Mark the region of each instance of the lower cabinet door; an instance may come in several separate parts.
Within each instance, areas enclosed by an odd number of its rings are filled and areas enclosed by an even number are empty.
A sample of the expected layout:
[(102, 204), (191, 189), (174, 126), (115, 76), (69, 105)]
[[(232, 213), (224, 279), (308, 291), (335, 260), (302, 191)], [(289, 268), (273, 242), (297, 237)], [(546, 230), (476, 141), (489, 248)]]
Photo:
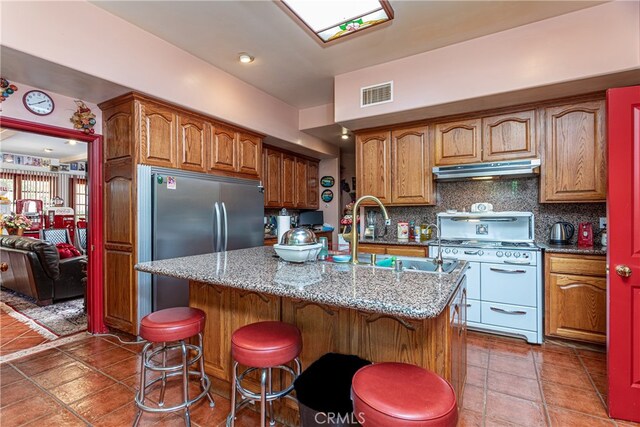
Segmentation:
[(469, 267), (465, 273), (467, 278), (467, 297), (471, 299), (480, 300), (480, 273), (480, 262), (469, 262)]
[(467, 299), (466, 304), (466, 318), (468, 322), (472, 322), (479, 323), (481, 322), (481, 301), (474, 299)]
[(485, 324), (532, 331), (536, 331), (536, 320), (537, 310), (531, 307), (503, 304), (491, 302), (482, 302), (481, 313), (482, 323)]

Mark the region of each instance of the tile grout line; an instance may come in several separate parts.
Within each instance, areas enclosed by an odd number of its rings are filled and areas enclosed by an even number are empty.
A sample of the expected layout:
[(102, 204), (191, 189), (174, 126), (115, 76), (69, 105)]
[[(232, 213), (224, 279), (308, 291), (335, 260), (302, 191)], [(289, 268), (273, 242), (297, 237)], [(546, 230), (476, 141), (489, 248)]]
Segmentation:
[[(543, 388), (542, 384), (542, 380), (538, 371), (538, 364), (535, 355), (532, 355), (534, 359), (534, 368), (536, 375), (536, 379), (538, 384), (538, 388), (541, 396), (543, 407), (544, 412), (546, 420), (548, 426), (552, 427), (552, 425), (545, 394)], [(575, 349), (572, 349), (572, 352), (575, 353)]]
[[(577, 354), (581, 365), (583, 369), (586, 373), (590, 383), (603, 406), (605, 410), (605, 412), (609, 419), (613, 420), (613, 418), (609, 417), (608, 407), (596, 385), (592, 378), (591, 374), (587, 368), (583, 361), (583, 357), (578, 354)], [(615, 420), (614, 423), (617, 427), (617, 423)]]

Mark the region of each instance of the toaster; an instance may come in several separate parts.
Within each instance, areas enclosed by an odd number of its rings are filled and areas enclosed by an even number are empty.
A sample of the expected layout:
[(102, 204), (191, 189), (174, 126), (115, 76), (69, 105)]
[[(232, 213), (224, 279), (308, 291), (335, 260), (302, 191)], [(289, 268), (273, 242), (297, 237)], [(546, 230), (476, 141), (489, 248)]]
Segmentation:
[(493, 205), (490, 203), (473, 203), (471, 207), (471, 211), (472, 213), (491, 212), (493, 211)]

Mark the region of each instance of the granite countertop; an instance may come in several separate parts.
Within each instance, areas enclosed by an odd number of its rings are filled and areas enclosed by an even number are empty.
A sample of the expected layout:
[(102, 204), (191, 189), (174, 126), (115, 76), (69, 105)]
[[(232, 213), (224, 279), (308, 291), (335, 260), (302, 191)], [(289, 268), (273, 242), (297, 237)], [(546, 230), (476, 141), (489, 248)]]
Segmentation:
[(136, 264), (135, 269), (139, 271), (274, 295), (347, 308), (374, 312), (408, 318), (421, 319), (436, 317), (443, 311), (455, 292), (467, 266), (464, 261), (449, 275), (407, 271), (397, 273), (391, 269), (374, 268), (364, 265), (339, 264), (328, 262), (294, 264), (281, 261), (270, 246), (245, 249)]
[(536, 246), (537, 246), (547, 252), (554, 253), (569, 253), (573, 254), (596, 255), (607, 255), (607, 248), (600, 245), (595, 245), (592, 247), (580, 247), (575, 244), (565, 245), (552, 245), (548, 243), (540, 242), (536, 242)]

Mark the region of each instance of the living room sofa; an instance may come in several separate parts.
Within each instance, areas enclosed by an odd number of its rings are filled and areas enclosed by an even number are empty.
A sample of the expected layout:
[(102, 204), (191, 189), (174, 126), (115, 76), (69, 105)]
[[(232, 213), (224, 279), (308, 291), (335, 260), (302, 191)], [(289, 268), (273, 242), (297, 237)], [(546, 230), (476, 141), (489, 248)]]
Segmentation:
[(1, 261), (8, 264), (8, 270), (1, 273), (1, 285), (16, 292), (34, 298), (37, 304), (42, 306), (51, 304), (52, 302), (84, 295), (85, 287), (82, 280), (84, 276), (82, 262), (87, 257), (79, 256), (61, 260), (55, 244), (43, 240), (18, 236), (8, 236), (2, 235), (0, 239), (0, 249)]

